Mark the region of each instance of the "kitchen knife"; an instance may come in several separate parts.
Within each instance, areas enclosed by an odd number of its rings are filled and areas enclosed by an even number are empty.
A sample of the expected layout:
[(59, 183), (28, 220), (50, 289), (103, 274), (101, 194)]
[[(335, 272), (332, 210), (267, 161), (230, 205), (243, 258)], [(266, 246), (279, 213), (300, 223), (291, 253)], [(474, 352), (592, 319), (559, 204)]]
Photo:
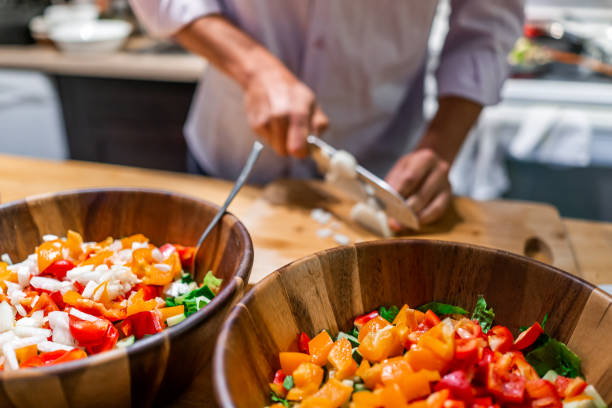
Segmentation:
[[(415, 230), (419, 230), (419, 222), (417, 217), (413, 210), (405, 204), (405, 200), (387, 183), (360, 165), (356, 165), (356, 169), (357, 181), (361, 184), (361, 188), (356, 188), (339, 182), (337, 185), (355, 199), (359, 201), (365, 201), (369, 198), (375, 198), (377, 203), (386, 214), (405, 226)], [(331, 157), (335, 154), (337, 150), (316, 136), (310, 134), (307, 139), (310, 154), (316, 163), (320, 172), (325, 173), (329, 170)]]

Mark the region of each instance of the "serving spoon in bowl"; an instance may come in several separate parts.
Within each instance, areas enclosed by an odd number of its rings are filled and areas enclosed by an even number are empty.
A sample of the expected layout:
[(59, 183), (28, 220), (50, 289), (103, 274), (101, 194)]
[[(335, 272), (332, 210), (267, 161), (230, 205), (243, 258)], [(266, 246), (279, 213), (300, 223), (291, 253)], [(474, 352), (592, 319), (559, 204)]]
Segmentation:
[(255, 141), (250, 152), (246, 162), (234, 185), (224, 203), (201, 235), (196, 245), (190, 270), (192, 276), (195, 276), (197, 255), (204, 241), (225, 213), (228, 207), (241, 188), (247, 180), (264, 146), (259, 141)]

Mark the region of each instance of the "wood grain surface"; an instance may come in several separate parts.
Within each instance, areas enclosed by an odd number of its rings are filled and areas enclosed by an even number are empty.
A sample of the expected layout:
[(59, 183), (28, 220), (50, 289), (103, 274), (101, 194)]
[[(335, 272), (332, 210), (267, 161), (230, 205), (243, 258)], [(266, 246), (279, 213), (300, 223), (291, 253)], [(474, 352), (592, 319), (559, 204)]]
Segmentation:
[[(209, 362), (220, 326), (230, 308), (242, 294), (247, 282), (253, 259), (252, 243), (244, 227), (233, 215), (227, 215), (205, 241), (203, 250), (199, 252), (195, 279), (200, 282), (209, 269), (223, 280), (222, 289), (209, 305), (179, 324), (153, 336), (140, 340), (128, 348), (114, 350), (73, 362), (47, 368), (0, 372), (0, 407), (116, 407), (161, 405), (175, 399), (189, 384), (196, 375), (211, 376), (203, 369)], [(8, 253), (13, 260), (22, 260), (42, 242), (42, 236), (46, 234), (65, 236), (68, 229), (78, 231), (86, 241), (100, 241), (110, 236), (116, 238), (142, 233), (158, 246), (168, 242), (194, 246), (202, 231), (218, 210), (215, 205), (177, 194), (142, 190), (93, 190), (36, 197), (0, 206), (0, 253)], [(42, 392), (31, 392), (37, 388)]]
[(539, 321), (548, 313), (547, 333), (567, 343), (583, 360), (583, 370), (588, 381), (595, 385), (608, 403), (612, 402), (612, 387), (610, 361), (612, 354), (611, 306), (612, 298), (585, 282), (550, 266), (502, 251), (469, 245), (427, 240), (394, 240), (369, 242), (323, 251), (283, 267), (252, 288), (233, 310), (223, 327), (214, 355), (215, 391), (222, 407), (262, 407), (269, 403), (268, 383), (279, 366), (278, 351), (297, 351), (297, 336), (302, 331), (312, 336), (326, 328), (333, 334), (351, 329), (353, 317), (384, 305), (418, 305), (434, 300), (459, 305), (469, 310), (473, 308), (478, 294), (483, 294), (496, 313), (496, 321), (507, 326), (516, 336), (520, 326)]

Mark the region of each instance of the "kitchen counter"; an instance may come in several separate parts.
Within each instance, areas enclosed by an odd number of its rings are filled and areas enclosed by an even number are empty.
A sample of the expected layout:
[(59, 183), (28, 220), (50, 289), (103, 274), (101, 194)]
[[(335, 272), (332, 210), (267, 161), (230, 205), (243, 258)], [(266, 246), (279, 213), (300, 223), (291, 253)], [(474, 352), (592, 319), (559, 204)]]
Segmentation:
[[(4, 203), (32, 195), (70, 189), (114, 186), (164, 189), (203, 198), (216, 203), (222, 203), (231, 188), (231, 183), (221, 180), (191, 175), (77, 161), (51, 161), (4, 155), (0, 155), (0, 201)], [(574, 259), (564, 268), (595, 284), (612, 284), (612, 224), (569, 219), (563, 219), (559, 229), (551, 229), (551, 236), (570, 240), (567, 250)], [(530, 220), (528, 210), (536, 205), (528, 203), (499, 201), (489, 202), (479, 202), (456, 196), (454, 205), (463, 211), (453, 224), (430, 228), (415, 237), (453, 240), (483, 244), (482, 235), (493, 229), (495, 235), (501, 235), (500, 229), (512, 228), (511, 222), (503, 218), (510, 214), (508, 208), (525, 209), (521, 217), (527, 219), (527, 223), (537, 222), (539, 215), (533, 215)], [(274, 224), (270, 219), (259, 223), (254, 219), (263, 218), (270, 208), (263, 206), (262, 195), (271, 193), (265, 189), (246, 185), (232, 204), (230, 210), (244, 221), (253, 236), (256, 255), (252, 276), (259, 280), (274, 268), (283, 265), (270, 262), (276, 254), (273, 250), (275, 246), (287, 246), (287, 242), (291, 242), (291, 236), (281, 243), (273, 233), (292, 234), (288, 231), (274, 231), (288, 226), (287, 222)], [(306, 249), (298, 248), (288, 256), (296, 258), (307, 254)], [(487, 225), (480, 228), (477, 223), (468, 224), (467, 217)], [(299, 234), (298, 230), (311, 227), (298, 225), (293, 235)], [(483, 241), (490, 246), (496, 246), (493, 241)], [(292, 219), (298, 213), (289, 213)], [(295, 238), (296, 248), (300, 245)], [(331, 240), (328, 246), (335, 245)], [(276, 262), (286, 262), (281, 259)]]
[(0, 45), (0, 68), (36, 70), (51, 74), (75, 76), (163, 81), (196, 83), (206, 66), (205, 60), (197, 56), (184, 52), (153, 52), (147, 50), (156, 44), (153, 40), (143, 37), (135, 37), (129, 39), (123, 51), (111, 54), (71, 55), (60, 52), (51, 44), (22, 46), (12, 45)]

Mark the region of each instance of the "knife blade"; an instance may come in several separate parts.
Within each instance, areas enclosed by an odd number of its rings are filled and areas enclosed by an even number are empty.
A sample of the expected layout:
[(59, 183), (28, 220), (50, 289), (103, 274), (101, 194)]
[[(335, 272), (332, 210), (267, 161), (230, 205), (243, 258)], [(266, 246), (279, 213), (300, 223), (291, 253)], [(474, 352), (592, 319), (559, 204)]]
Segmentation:
[[(406, 205), (404, 200), (401, 195), (394, 190), (390, 185), (363, 167), (358, 164), (355, 169), (357, 181), (361, 183), (362, 188), (356, 188), (339, 183), (339, 187), (355, 199), (359, 201), (363, 201), (369, 197), (375, 198), (378, 204), (385, 213), (407, 227), (416, 230), (420, 228), (418, 218), (412, 209)], [(336, 149), (319, 138), (313, 135), (308, 135), (307, 140), (309, 148), (309, 153), (316, 163), (320, 172), (325, 173), (330, 170), (330, 160), (337, 151)]]

